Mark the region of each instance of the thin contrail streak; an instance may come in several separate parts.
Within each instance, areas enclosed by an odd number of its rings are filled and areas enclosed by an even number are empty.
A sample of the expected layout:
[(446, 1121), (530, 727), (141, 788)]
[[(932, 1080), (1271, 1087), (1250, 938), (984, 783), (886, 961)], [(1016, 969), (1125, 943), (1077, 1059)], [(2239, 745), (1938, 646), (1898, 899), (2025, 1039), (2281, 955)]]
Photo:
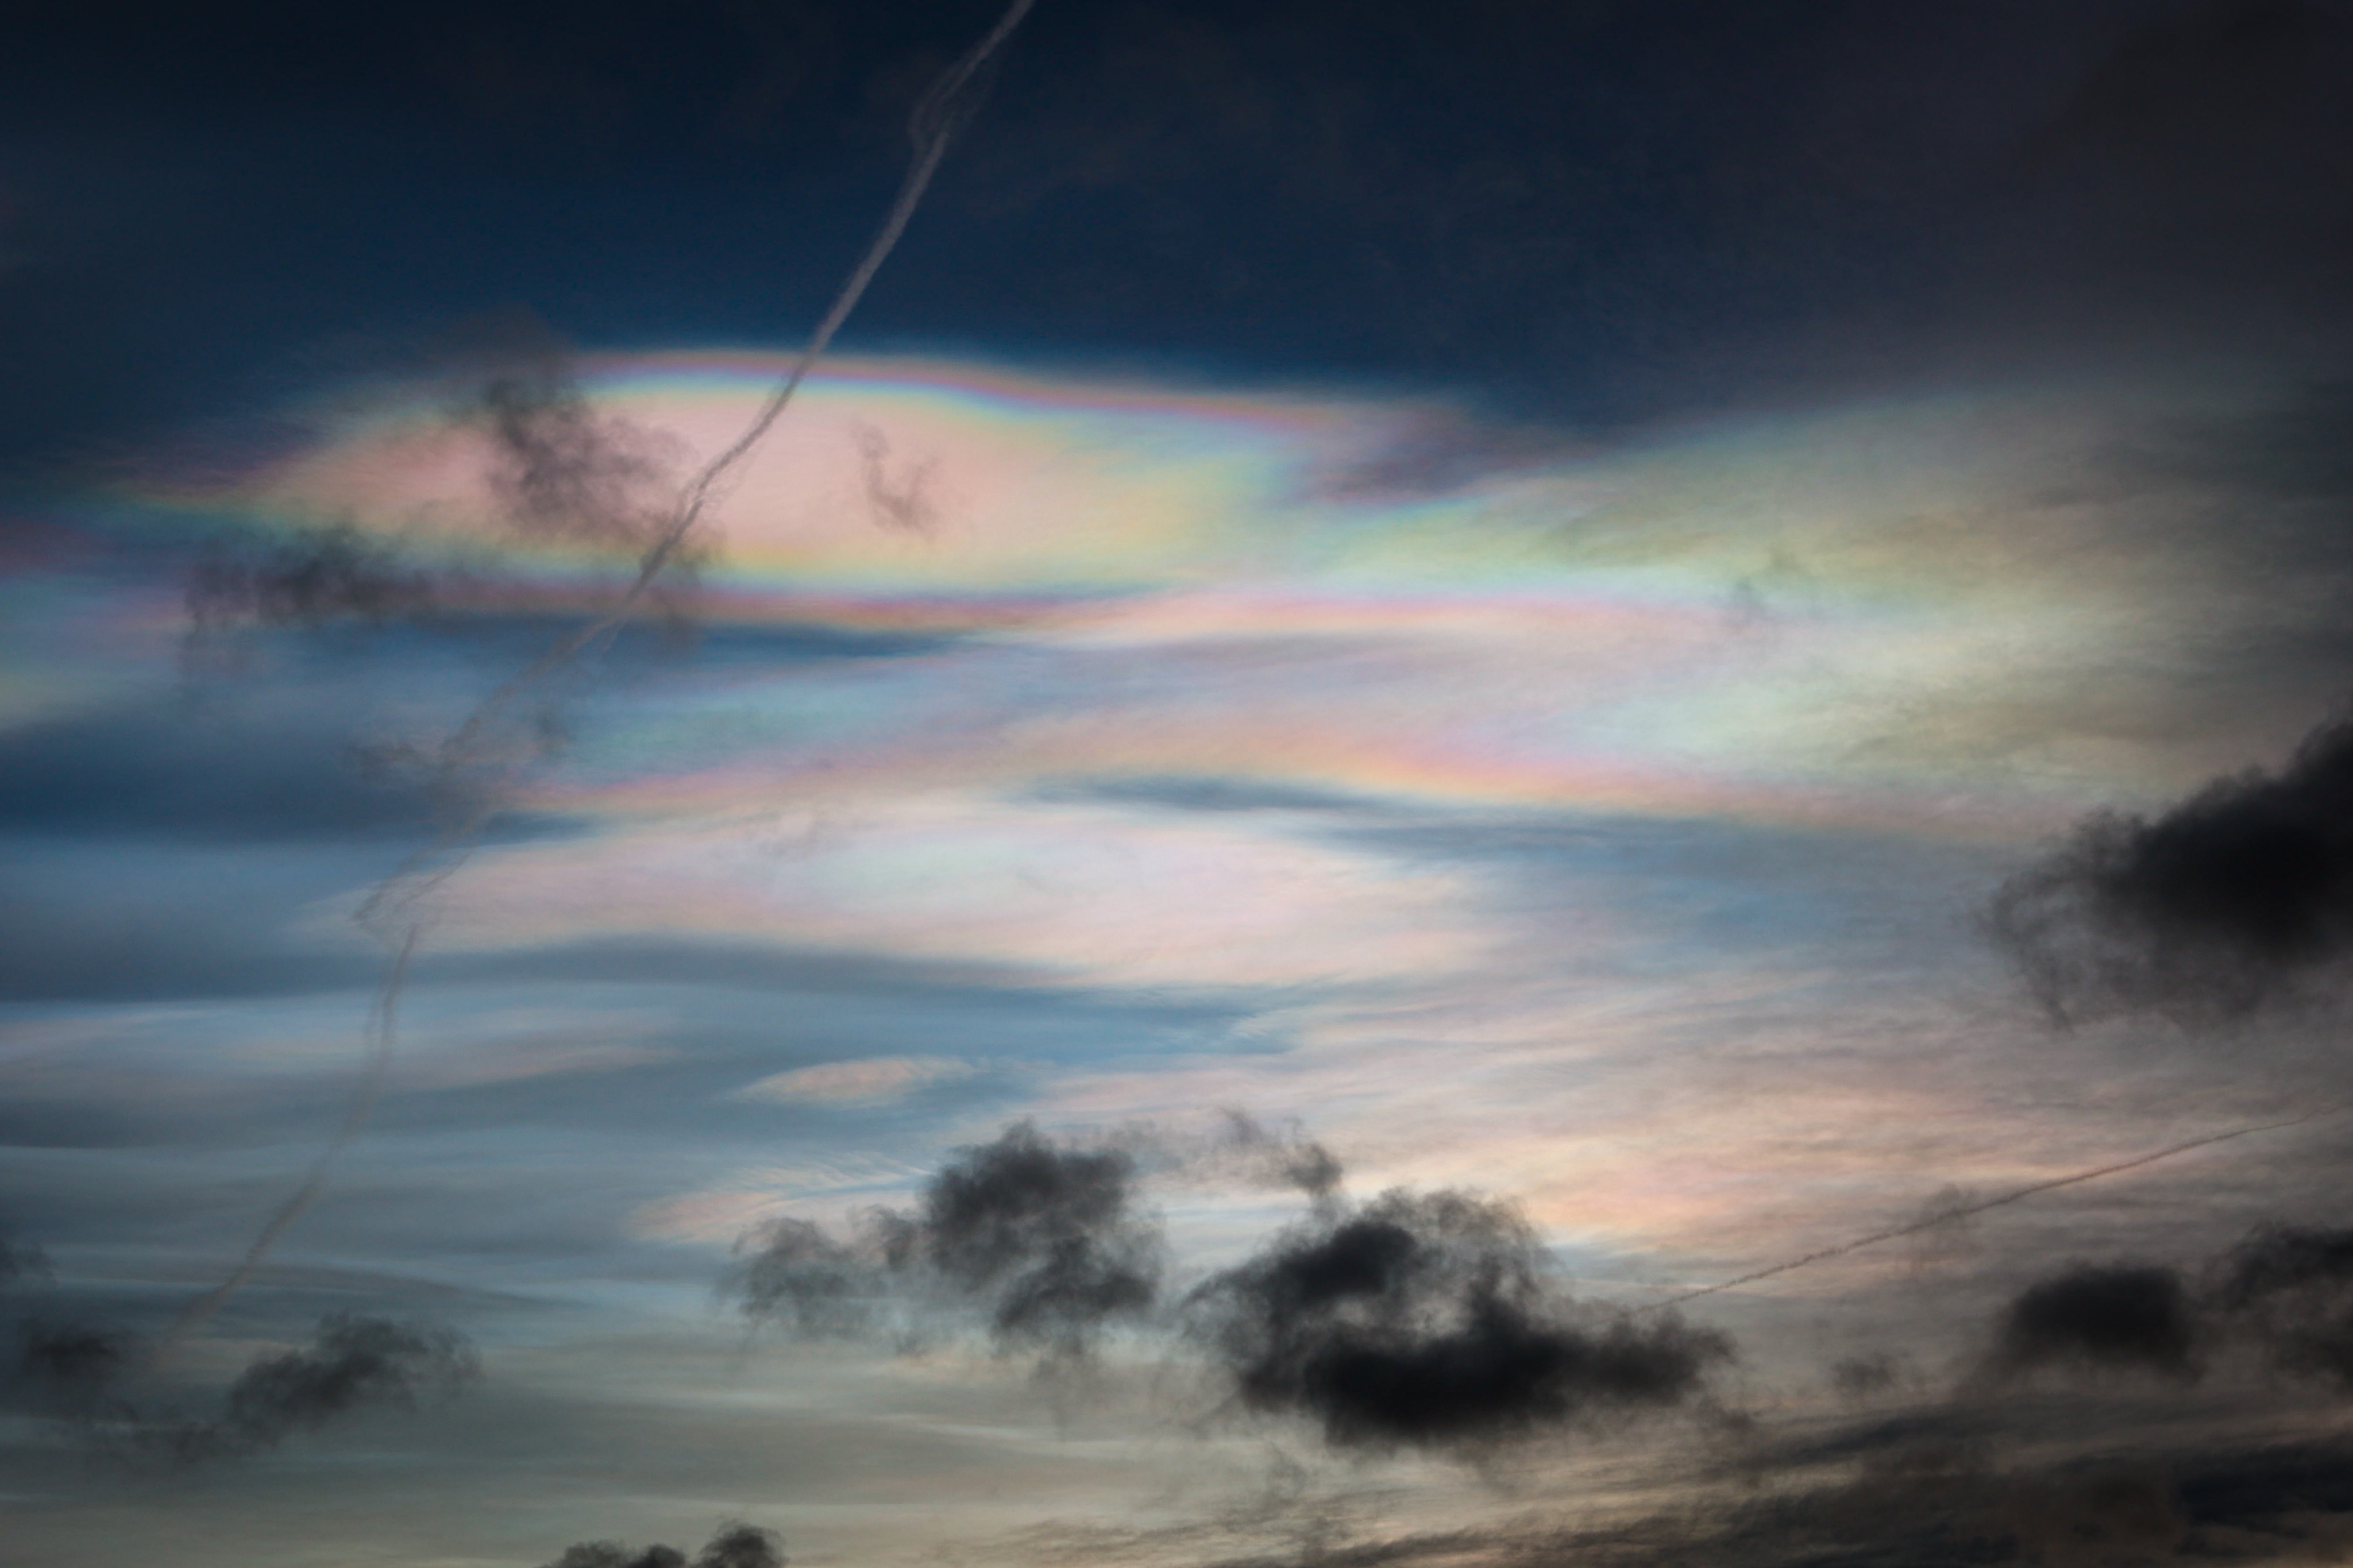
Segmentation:
[(2035, 1195), (2133, 1170), (2189, 1152), (2258, 1133), (2296, 1126), (2347, 1109), (2334, 1105), (2285, 1120), (2242, 1127), (2194, 1139), (2128, 1160), (2028, 1185), (1989, 1199), (1948, 1209), (1917, 1220), (1818, 1250), (1728, 1280), (1688, 1290), (1662, 1300), (1648, 1303), (1635, 1310), (1659, 1310), (1760, 1281), (1892, 1240), (1924, 1232), (1949, 1221), (2007, 1206)]
[(279, 1239), (317, 1196), (334, 1161), (360, 1132), (382, 1089), (396, 1039), (396, 1006), (422, 927), (414, 921), (406, 930), (387, 968), (371, 1010), (360, 1080), (343, 1120), (300, 1185), (259, 1234), (239, 1263), (218, 1286), (190, 1301), (166, 1333), (165, 1342), (174, 1342), (206, 1322), (226, 1300), (249, 1279)]
[[(883, 222), (789, 372), (733, 444), (706, 462), (682, 488), (659, 533), (644, 551), (628, 587), (601, 615), (557, 641), (530, 665), (492, 691), (437, 751), (436, 782), (448, 785), (469, 766), (496, 757), (492, 729), (518, 699), (565, 669), (621, 626), (684, 544), (712, 501), (725, 493), (723, 482), (766, 435), (827, 350), (899, 241), (969, 109), (962, 100), (971, 83), (1032, 7), (1035, 0), (1012, 0), (988, 33), (943, 75), (911, 113), (909, 128), (914, 154)], [(316, 1199), (335, 1160), (361, 1131), (379, 1095), (396, 1042), (396, 1004), (425, 922), (413, 912), (416, 900), (461, 868), (497, 806), (497, 791), (486, 791), (482, 801), (431, 845), (406, 858), (362, 902), (354, 919), (382, 938), (393, 954), (371, 1014), (362, 1079), (343, 1122), (301, 1184), (265, 1225), (236, 1268), (217, 1286), (189, 1303), (164, 1338), (168, 1345), (205, 1323), (260, 1267), (278, 1241)]]

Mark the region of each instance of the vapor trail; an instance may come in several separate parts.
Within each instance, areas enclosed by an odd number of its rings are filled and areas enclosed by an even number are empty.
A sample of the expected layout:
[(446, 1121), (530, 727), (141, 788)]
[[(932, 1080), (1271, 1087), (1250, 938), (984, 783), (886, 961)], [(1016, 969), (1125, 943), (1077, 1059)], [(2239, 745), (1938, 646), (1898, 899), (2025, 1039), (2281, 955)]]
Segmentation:
[(2286, 1120), (2242, 1127), (2198, 1138), (2119, 1163), (2028, 1185), (1993, 1198), (1940, 1211), (1935, 1215), (1815, 1251), (1728, 1280), (1684, 1291), (1634, 1310), (1659, 1310), (1768, 1279), (1892, 1240), (1924, 1232), (1950, 1221), (2006, 1206), (2035, 1195), (2138, 1168), (2194, 1150), (2258, 1133), (2288, 1128), (2344, 1110), (2345, 1107), (2333, 1105)]
[[(972, 83), (1034, 5), (1034, 0), (1012, 0), (988, 33), (942, 75), (911, 112), (908, 128), (914, 153), (893, 203), (877, 232), (788, 373), (733, 444), (705, 463), (681, 489), (661, 529), (641, 553), (628, 586), (601, 615), (558, 640), (529, 666), (494, 689), (438, 749), (435, 756), (434, 783), (450, 786), (469, 767), (500, 758), (495, 729), (519, 698), (573, 666), (581, 656), (617, 632), (685, 543), (711, 501), (725, 493), (723, 482), (765, 436), (828, 347), (903, 233), (951, 142), (972, 114)], [(378, 1097), (396, 1043), (396, 1004), (425, 922), (414, 910), (416, 900), (461, 868), (497, 806), (498, 791), (492, 790), (433, 844), (408, 858), (369, 894), (353, 918), (384, 942), (393, 954), (371, 1013), (363, 1076), (344, 1119), (301, 1184), (264, 1226), (236, 1268), (220, 1284), (189, 1303), (164, 1339), (167, 1346), (203, 1324), (258, 1270), (280, 1237), (315, 1200), (337, 1158), (360, 1132)]]
[(361, 1077), (341, 1125), (314, 1162), (303, 1182), (266, 1224), (237, 1267), (218, 1286), (190, 1301), (167, 1331), (162, 1342), (166, 1348), (207, 1321), (226, 1300), (249, 1279), (279, 1239), (316, 1198), (334, 1161), (360, 1132), (380, 1093), (396, 1039), (396, 1005), (423, 926), (412, 921), (403, 932), (371, 1009)]

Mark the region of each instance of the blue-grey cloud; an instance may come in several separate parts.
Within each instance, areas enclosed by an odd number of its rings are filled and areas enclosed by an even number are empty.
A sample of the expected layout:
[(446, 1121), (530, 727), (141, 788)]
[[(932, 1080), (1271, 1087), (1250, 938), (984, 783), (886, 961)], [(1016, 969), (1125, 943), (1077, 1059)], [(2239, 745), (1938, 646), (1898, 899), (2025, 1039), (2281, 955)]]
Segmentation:
[(225, 1414), (213, 1420), (178, 1423), (136, 1431), (132, 1446), (182, 1463), (200, 1463), (254, 1456), (356, 1410), (383, 1406), (415, 1408), (422, 1399), (447, 1399), (480, 1376), (479, 1358), (465, 1337), (448, 1328), (337, 1313), (322, 1321), (311, 1346), (258, 1357), (227, 1389)]

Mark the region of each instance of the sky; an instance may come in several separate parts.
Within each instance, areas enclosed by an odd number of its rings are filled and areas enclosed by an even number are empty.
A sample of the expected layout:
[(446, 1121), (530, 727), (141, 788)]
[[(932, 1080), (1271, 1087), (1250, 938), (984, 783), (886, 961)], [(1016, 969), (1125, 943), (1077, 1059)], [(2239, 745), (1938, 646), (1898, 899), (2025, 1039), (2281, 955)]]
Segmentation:
[(2337, 0), (1549, 4), (533, 4), (59, 9), (15, 30), (0, 77), (0, 1563), (57, 1568), (1427, 1567), (2318, 1563), (2353, 1551), (2353, 9)]

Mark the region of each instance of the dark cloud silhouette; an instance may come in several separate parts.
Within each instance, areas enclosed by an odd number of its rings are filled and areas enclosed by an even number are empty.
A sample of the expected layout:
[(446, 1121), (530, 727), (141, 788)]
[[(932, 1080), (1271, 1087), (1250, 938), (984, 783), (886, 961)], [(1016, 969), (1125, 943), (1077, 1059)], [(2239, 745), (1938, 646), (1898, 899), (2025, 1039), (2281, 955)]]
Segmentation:
[(2353, 948), (2353, 721), (2339, 720), (2313, 731), (2277, 774), (2255, 770), (2220, 779), (2155, 818), (2105, 811), (2084, 821), (2054, 854), (2003, 886), (1987, 915), (1988, 929), (2055, 1019), (2070, 1024), (2123, 1012), (2157, 1011), (2191, 1023), (2237, 1016), (2293, 995), (2308, 978)]
[(2321, 1379), (2353, 1393), (2353, 1230), (2323, 1230), (2272, 1226), (2259, 1228), (2222, 1260), (2214, 1294), (2217, 1306), (2238, 1332), (2252, 1339), (2278, 1370), (2290, 1374)]
[(1255, 1258), (1207, 1282), (1190, 1299), (1201, 1335), (1233, 1375), (1240, 1402), (1253, 1410), (1310, 1416), (1334, 1447), (1469, 1448), (1526, 1436), (1588, 1416), (1676, 1405), (1696, 1392), (1709, 1365), (1731, 1356), (1729, 1342), (1666, 1314), (1639, 1327), (1630, 1317), (1581, 1311), (1553, 1289), (1535, 1234), (1509, 1205), (1459, 1192), (1416, 1194), (1396, 1190), (1353, 1212), (1330, 1211), (1282, 1235)]
[(727, 1284), (748, 1315), (806, 1333), (856, 1331), (871, 1323), (878, 1297), (913, 1293), (986, 1313), (991, 1336), (1001, 1350), (1037, 1350), (1055, 1358), (1082, 1355), (1107, 1323), (1147, 1314), (1156, 1299), (1162, 1265), (1160, 1230), (1135, 1205), (1138, 1163), (1126, 1150), (1057, 1146), (1026, 1121), (1011, 1125), (992, 1143), (963, 1149), (928, 1182), (918, 1208), (871, 1212), (858, 1244), (840, 1243), (804, 1222), (779, 1221), (751, 1233), (738, 1249), (751, 1254)]
[[(775, 1532), (741, 1523), (722, 1528), (692, 1560), (691, 1568), (783, 1568), (788, 1561)], [(607, 1541), (575, 1544), (568, 1549), (547, 1568), (689, 1568), (689, 1558), (680, 1550), (658, 1543), (635, 1552), (618, 1542)]]
[(1137, 1163), (1124, 1151), (1057, 1147), (1024, 1121), (1010, 1127), (993, 1143), (964, 1149), (928, 1183), (920, 1210), (882, 1219), (883, 1257), (892, 1269), (925, 1268), (968, 1299), (985, 1305), (999, 1343), (1078, 1352), (1106, 1321), (1147, 1311), (1156, 1297), (1161, 1267), (1159, 1231), (1134, 1205)]
[(2197, 1375), (2200, 1332), (2190, 1295), (2176, 1270), (2156, 1266), (2077, 1264), (2029, 1286), (2010, 1301), (2003, 1315), (1993, 1356), (1995, 1370), (2005, 1376), (2055, 1367), (2147, 1371), (2185, 1379)]
[(276, 1447), (294, 1435), (318, 1429), (342, 1415), (369, 1407), (415, 1408), (422, 1399), (449, 1397), (480, 1375), (477, 1355), (465, 1337), (448, 1328), (339, 1314), (323, 1319), (310, 1347), (259, 1357), (229, 1385), (225, 1415), (211, 1422), (185, 1422), (143, 1434), (137, 1444), (185, 1464), (247, 1457)]

